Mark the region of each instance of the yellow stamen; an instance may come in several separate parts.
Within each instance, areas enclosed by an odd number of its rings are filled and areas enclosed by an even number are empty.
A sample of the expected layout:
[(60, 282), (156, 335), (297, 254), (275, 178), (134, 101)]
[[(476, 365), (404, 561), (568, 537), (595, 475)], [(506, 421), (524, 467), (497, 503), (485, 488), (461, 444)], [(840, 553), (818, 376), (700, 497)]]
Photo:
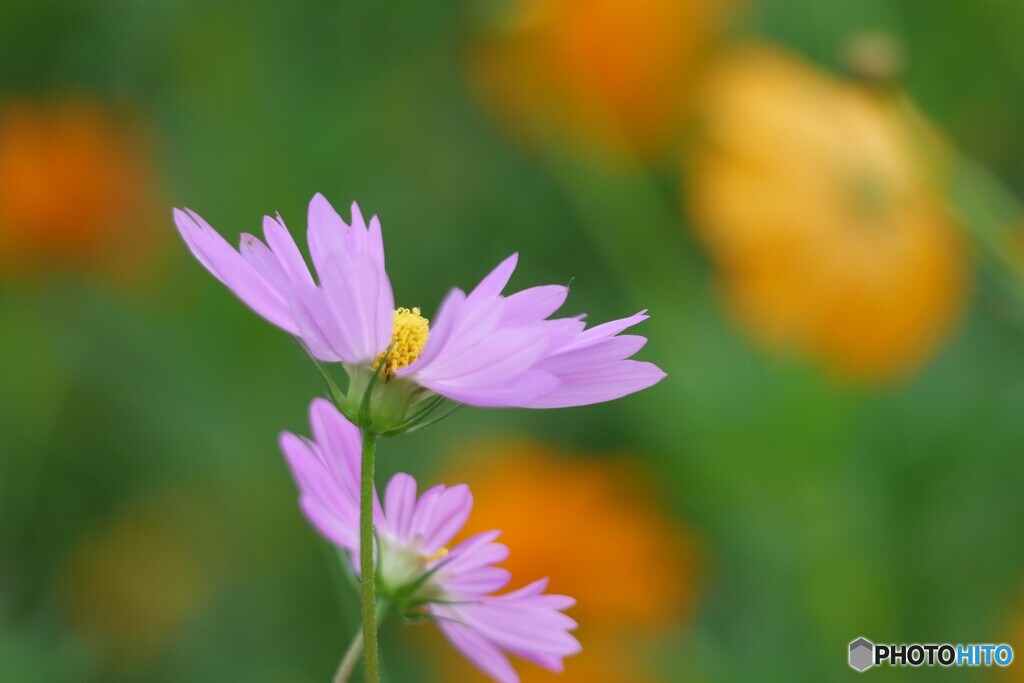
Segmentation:
[(429, 321), (420, 315), (420, 310), (417, 306), (411, 309), (400, 307), (394, 311), (394, 328), (390, 352), (383, 353), (375, 360), (373, 368), (377, 369), (387, 354), (385, 366), (381, 374), (386, 381), (394, 377), (395, 371), (412, 363), (416, 360), (426, 345), (429, 334)]
[(442, 547), (442, 548), (432, 555), (424, 559), (425, 563), (429, 563), (444, 557), (448, 555), (449, 551), (446, 547)]

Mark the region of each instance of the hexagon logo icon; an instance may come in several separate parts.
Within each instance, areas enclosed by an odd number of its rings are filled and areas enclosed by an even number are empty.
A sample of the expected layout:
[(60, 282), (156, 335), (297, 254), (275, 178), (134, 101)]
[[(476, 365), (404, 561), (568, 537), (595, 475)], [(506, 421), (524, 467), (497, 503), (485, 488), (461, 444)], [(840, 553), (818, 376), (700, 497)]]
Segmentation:
[(873, 643), (862, 637), (860, 637), (849, 644), (849, 665), (857, 671), (862, 672), (874, 665), (873, 658)]

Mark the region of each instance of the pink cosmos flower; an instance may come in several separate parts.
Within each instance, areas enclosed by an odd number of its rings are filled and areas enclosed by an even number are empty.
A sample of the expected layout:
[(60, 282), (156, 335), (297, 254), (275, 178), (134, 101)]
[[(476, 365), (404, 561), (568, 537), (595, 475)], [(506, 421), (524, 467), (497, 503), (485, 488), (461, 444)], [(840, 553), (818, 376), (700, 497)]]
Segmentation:
[[(433, 618), (454, 647), (493, 679), (502, 683), (517, 683), (519, 679), (506, 654), (513, 654), (553, 671), (562, 671), (562, 659), (580, 651), (580, 645), (571, 632), (577, 624), (562, 612), (575, 604), (570, 597), (545, 593), (546, 578), (512, 592), (494, 596), (510, 582), (510, 572), (494, 565), (508, 557), (508, 548), (495, 542), (500, 532), (495, 531), (478, 534), (449, 549), (445, 548), (468, 520), (473, 500), (467, 486), (436, 486), (417, 496), (417, 482), (407, 474), (396, 474), (388, 484), (382, 504), (374, 492), (374, 517), (377, 539), (376, 581), (383, 599), (405, 616)], [(328, 401), (316, 398), (309, 407), (313, 441), (288, 433), (282, 434), (280, 445), (299, 486), (301, 510), (321, 535), (350, 554), (354, 570), (358, 573), (359, 533), (360, 432)]]
[(407, 388), (401, 399), (392, 399), (391, 427), (408, 417), (409, 410), (434, 394), (474, 406), (549, 408), (585, 405), (615, 399), (653, 385), (666, 375), (655, 365), (629, 359), (647, 342), (644, 337), (618, 333), (646, 319), (644, 312), (586, 330), (582, 317), (550, 318), (565, 302), (569, 289), (556, 285), (534, 287), (505, 296), (503, 292), (517, 264), (517, 254), (505, 259), (468, 294), (455, 287), (442, 301), (432, 325), (416, 308), (395, 308), (394, 294), (385, 267), (381, 227), (376, 215), (367, 223), (354, 203), (350, 225), (344, 221), (320, 193), (311, 200), (308, 215), (308, 246), (319, 281), (312, 274), (280, 216), (263, 218), (265, 244), (252, 234), (243, 234), (236, 250), (194, 211), (174, 209), (175, 222), (189, 249), (207, 269), (259, 315), (298, 338), (311, 355), (320, 361), (344, 363), (355, 390), (339, 406), (354, 420), (372, 374), (383, 375), (383, 383)]

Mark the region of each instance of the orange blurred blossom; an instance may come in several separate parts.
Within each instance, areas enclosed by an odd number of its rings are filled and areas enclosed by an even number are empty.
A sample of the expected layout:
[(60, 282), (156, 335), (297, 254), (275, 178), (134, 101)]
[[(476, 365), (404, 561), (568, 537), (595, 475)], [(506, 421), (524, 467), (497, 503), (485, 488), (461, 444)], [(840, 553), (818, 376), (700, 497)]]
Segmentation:
[(137, 258), (141, 249), (149, 248), (156, 206), (153, 169), (146, 138), (136, 126), (88, 99), (65, 99), (49, 103), (14, 100), (0, 106), (0, 273), (48, 273), (57, 268), (70, 266), (103, 271), (119, 276), (134, 274), (132, 268), (141, 268)]
[(527, 137), (540, 131), (550, 139), (570, 138), (616, 153), (651, 155), (663, 150), (674, 138), (703, 58), (716, 33), (722, 3), (717, 0), (515, 0), (486, 23), (472, 48), (470, 69), (478, 90), (502, 120)]
[(728, 307), (744, 328), (768, 345), (793, 349), (823, 361), (841, 376), (872, 382), (894, 379), (916, 368), (948, 336), (962, 309), (967, 288), (968, 255), (942, 188), (949, 155), (939, 138), (907, 102), (861, 84), (839, 80), (792, 56), (768, 47), (749, 47), (725, 56), (709, 76), (700, 111), (700, 140), (689, 170), (688, 199), (699, 237), (710, 251)]
[[(577, 634), (583, 646), (583, 652), (567, 661), (565, 673), (554, 674), (532, 666), (521, 669), (524, 683), (546, 681), (568, 683), (619, 683), (625, 680), (654, 683), (663, 680), (645, 664), (644, 652), (652, 639), (686, 625), (692, 617), (697, 585), (697, 548), (692, 535), (657, 504), (651, 488), (632, 462), (621, 460), (597, 460), (560, 452), (536, 443), (525, 442), (497, 447), (482, 445), (465, 448), (455, 469), (445, 480), (468, 482), (474, 496), (474, 508), (466, 535), (492, 529), (502, 529), (501, 541), (512, 550), (504, 565), (518, 582), (549, 576), (552, 591), (573, 596), (578, 604), (569, 612), (580, 624)], [(452, 657), (443, 659), (444, 681), (484, 681), (483, 677)]]

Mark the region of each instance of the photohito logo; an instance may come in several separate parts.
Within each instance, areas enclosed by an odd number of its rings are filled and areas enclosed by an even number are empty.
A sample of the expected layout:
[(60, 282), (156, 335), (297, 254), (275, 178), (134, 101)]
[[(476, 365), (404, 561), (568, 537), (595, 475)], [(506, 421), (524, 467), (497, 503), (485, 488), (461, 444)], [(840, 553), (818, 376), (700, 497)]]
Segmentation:
[(1012, 663), (1014, 654), (1011, 646), (1004, 644), (876, 644), (861, 636), (849, 644), (849, 665), (861, 673), (875, 665), (904, 666), (918, 667), (923, 665), (948, 667), (955, 666), (1007, 666)]

